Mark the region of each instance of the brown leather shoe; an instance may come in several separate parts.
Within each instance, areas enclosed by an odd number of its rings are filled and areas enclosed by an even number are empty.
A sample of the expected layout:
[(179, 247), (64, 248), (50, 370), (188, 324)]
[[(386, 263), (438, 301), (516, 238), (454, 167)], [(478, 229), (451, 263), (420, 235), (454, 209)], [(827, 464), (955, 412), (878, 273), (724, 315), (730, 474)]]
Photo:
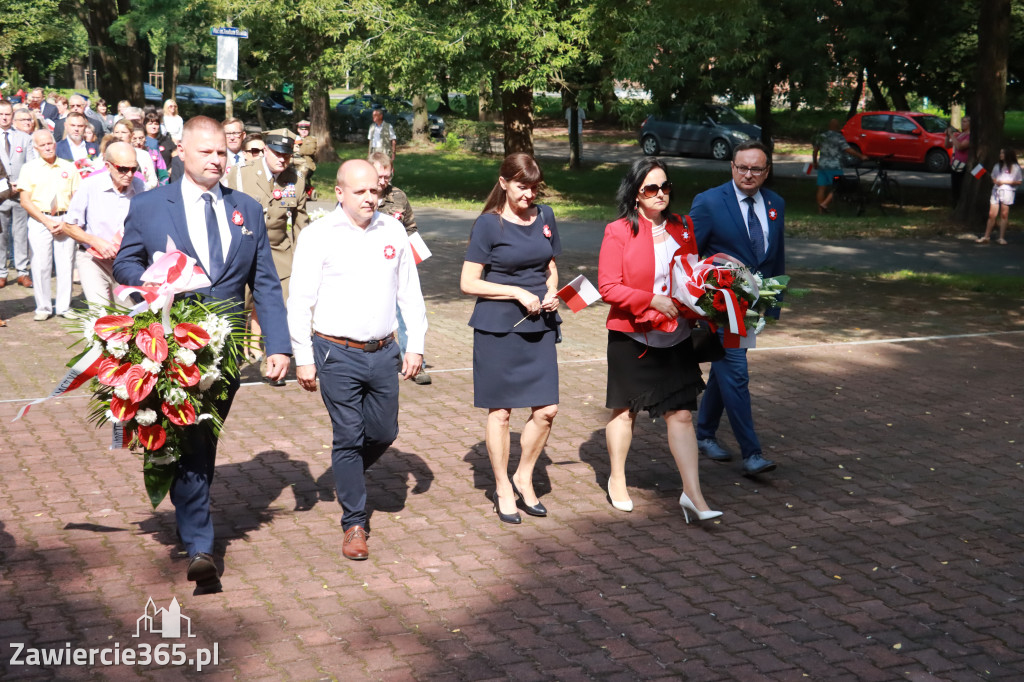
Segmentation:
[(362, 526), (352, 526), (344, 533), (343, 554), (346, 558), (353, 560), (366, 560), (368, 557), (368, 549), (366, 541), (368, 535)]
[(7, 284), (7, 278), (5, 277), (0, 277), (0, 288), (4, 288)]
[(33, 288), (33, 283), (31, 277), (28, 275), (19, 275), (17, 279), (18, 284), (24, 287), (29, 288)]

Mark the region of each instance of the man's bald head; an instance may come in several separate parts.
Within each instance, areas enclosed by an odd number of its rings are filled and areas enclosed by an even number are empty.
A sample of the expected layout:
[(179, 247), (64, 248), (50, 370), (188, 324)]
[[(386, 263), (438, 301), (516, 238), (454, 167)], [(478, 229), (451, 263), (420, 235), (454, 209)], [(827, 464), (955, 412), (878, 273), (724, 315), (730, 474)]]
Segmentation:
[(137, 159), (135, 149), (125, 142), (117, 141), (108, 145), (104, 154), (104, 160), (118, 165), (125, 166), (133, 165)]
[(335, 189), (337, 199), (348, 217), (354, 225), (364, 228), (368, 227), (376, 210), (379, 193), (377, 172), (369, 162), (359, 159), (345, 161), (339, 168), (336, 177), (337, 184)]

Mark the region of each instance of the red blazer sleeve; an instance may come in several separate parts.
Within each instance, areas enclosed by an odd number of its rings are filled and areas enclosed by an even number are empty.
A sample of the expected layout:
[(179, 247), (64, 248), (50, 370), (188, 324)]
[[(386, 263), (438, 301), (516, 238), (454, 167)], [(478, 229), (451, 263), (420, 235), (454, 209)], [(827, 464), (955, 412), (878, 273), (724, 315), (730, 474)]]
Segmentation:
[[(606, 226), (599, 258), (598, 289), (603, 298), (611, 307), (608, 320), (608, 328), (620, 331), (634, 331), (633, 319), (648, 309), (653, 298), (653, 243), (643, 231), (634, 238), (627, 220), (621, 219)], [(641, 248), (646, 240), (648, 248)]]

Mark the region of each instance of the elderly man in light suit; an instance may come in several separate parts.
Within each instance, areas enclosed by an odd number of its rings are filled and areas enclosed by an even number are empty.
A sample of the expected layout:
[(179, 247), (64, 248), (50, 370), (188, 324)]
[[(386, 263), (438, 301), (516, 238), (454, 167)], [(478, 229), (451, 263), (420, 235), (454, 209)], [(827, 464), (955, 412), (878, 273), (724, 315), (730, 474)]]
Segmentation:
[[(689, 215), (694, 221), (698, 250), (703, 257), (722, 252), (734, 257), (767, 278), (785, 274), (784, 229), (785, 202), (779, 195), (762, 187), (770, 170), (769, 150), (759, 141), (749, 141), (736, 146), (731, 167), (733, 180), (695, 196)], [(728, 461), (733, 456), (717, 443), (716, 434), (723, 411), (727, 413), (734, 435), (740, 445), (745, 475), (754, 475), (775, 470), (776, 463), (764, 457), (754, 426), (748, 384), (747, 348), (726, 349), (724, 359), (713, 362), (706, 390), (700, 404), (696, 434), (700, 451), (715, 461)]]
[[(27, 215), (16, 194), (0, 203), (0, 266), (5, 265), (9, 246), (13, 245), (13, 264), (17, 272), (17, 282), (26, 288), (31, 286)], [(0, 103), (0, 159), (7, 174), (8, 182), (15, 188), (22, 166), (36, 156), (31, 136), (13, 127), (13, 106), (9, 101), (3, 100)], [(0, 268), (0, 288), (6, 286), (8, 272), (6, 268)]]
[[(123, 284), (140, 285), (143, 272), (152, 263), (155, 253), (166, 251), (169, 238), (177, 249), (195, 258), (209, 276), (212, 286), (196, 292), (206, 298), (235, 303), (234, 311), (242, 311), (246, 286), (251, 288), (256, 310), (265, 322), (269, 377), (280, 380), (287, 372), (292, 351), (280, 281), (275, 269), (262, 209), (256, 200), (221, 185), (227, 158), (227, 143), (221, 124), (202, 115), (186, 122), (179, 148), (185, 171), (182, 181), (148, 191), (133, 197), (125, 223), (124, 237), (113, 267), (114, 279)], [(190, 556), (186, 577), (197, 583), (196, 594), (221, 591), (219, 572), (214, 557), (214, 529), (210, 507), (210, 488), (214, 473), (217, 439), (209, 421), (189, 427), (188, 444), (183, 451), (170, 492), (180, 536)], [(236, 376), (225, 400), (216, 405), (219, 413), (225, 420), (239, 382)]]

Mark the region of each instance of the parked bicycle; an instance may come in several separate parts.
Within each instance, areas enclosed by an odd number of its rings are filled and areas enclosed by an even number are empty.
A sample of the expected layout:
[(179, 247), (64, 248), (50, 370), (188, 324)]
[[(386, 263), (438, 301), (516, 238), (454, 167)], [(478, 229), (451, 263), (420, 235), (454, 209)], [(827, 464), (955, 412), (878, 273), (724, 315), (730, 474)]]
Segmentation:
[(832, 205), (840, 213), (849, 212), (859, 216), (864, 214), (868, 205), (876, 205), (883, 216), (903, 209), (903, 192), (898, 180), (889, 176), (885, 164), (892, 156), (873, 157), (869, 162), (870, 166), (864, 167), (860, 161), (848, 167), (852, 174), (844, 171), (842, 175), (837, 174), (834, 178), (835, 198)]

